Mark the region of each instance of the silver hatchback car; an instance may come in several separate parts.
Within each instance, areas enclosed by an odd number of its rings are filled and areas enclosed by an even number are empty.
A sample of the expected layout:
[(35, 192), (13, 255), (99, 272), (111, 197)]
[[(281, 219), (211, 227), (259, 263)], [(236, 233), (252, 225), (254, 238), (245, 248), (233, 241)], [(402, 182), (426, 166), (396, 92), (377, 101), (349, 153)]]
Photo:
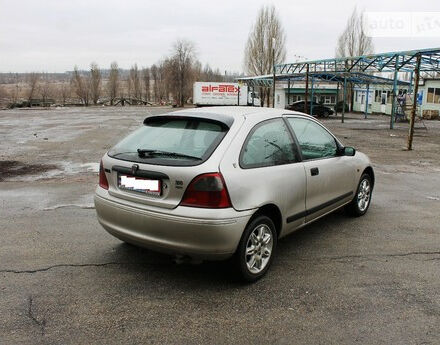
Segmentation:
[(319, 122), (309, 115), (280, 109), (245, 107), (213, 107), (178, 111), (163, 115), (147, 117), (141, 127), (129, 135), (105, 154), (101, 161), (98, 186), (96, 190), (95, 203), (99, 223), (111, 234), (125, 242), (176, 255), (199, 259), (225, 259), (233, 256), (238, 273), (247, 281), (254, 281), (266, 273), (274, 257), (278, 239), (343, 206), (353, 215), (360, 216), (368, 211), (375, 179), (373, 169), (367, 156), (350, 147), (345, 147)]

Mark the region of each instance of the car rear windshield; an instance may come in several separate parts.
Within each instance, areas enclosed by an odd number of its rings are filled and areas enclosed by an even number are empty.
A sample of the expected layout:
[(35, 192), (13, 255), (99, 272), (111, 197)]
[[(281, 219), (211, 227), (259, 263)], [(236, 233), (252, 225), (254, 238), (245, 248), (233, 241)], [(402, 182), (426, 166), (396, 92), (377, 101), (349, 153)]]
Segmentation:
[(114, 158), (124, 160), (143, 163), (162, 165), (181, 166), (188, 166), (201, 164), (204, 161), (211, 155), (228, 131), (228, 127), (224, 124), (215, 120), (194, 118), (195, 117), (181, 117), (161, 116), (150, 119), (146, 119), (143, 126), (126, 137), (109, 151), (108, 155)]

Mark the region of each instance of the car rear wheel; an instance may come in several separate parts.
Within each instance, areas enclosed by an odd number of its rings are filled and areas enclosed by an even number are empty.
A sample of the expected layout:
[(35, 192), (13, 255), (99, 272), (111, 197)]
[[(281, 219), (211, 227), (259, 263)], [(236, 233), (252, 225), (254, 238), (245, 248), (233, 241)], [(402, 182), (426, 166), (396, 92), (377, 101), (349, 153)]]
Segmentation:
[(352, 201), (346, 207), (347, 212), (351, 215), (358, 217), (364, 215), (367, 211), (370, 205), (372, 193), (372, 182), (371, 178), (369, 174), (364, 173), (361, 177), (358, 186), (356, 193)]
[(236, 253), (235, 254), (236, 265), (238, 273), (241, 279), (250, 282), (260, 279), (268, 270), (272, 262), (277, 243), (277, 235), (273, 221), (267, 216), (262, 215), (257, 217), (248, 224), (243, 234)]

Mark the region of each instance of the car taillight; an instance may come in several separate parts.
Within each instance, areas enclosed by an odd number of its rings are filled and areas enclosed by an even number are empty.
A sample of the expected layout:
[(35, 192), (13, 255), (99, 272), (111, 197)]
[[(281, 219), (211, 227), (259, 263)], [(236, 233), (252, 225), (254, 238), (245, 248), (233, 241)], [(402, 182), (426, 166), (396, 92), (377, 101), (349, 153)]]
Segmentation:
[(99, 175), (99, 186), (103, 188), (108, 190), (109, 188), (108, 181), (104, 170), (102, 161), (100, 162)]
[(224, 179), (220, 173), (206, 173), (198, 176), (194, 178), (187, 188), (181, 202), (181, 206), (186, 206), (206, 208), (226, 208), (231, 207), (231, 203)]

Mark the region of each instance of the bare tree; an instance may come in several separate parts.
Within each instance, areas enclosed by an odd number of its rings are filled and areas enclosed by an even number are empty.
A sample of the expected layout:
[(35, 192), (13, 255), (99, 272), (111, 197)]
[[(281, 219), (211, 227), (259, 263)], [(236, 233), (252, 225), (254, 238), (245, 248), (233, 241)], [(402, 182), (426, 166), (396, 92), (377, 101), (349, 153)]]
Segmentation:
[(120, 97), (119, 104), (123, 105), (124, 107), (125, 103), (130, 96), (131, 92), (131, 85), (130, 81), (129, 76), (127, 76), (122, 79), (123, 78), (121, 78), (119, 90), (119, 99)]
[(128, 95), (137, 100), (141, 99), (141, 86), (140, 81), (139, 70), (137, 64), (134, 64), (131, 68), (130, 70), (129, 79), (131, 93)]
[[(365, 32), (364, 19), (364, 13), (358, 13), (355, 7), (352, 13), (348, 20), (345, 28), (338, 38), (335, 51), (336, 57), (345, 57), (366, 55), (374, 53), (374, 48), (372, 38), (367, 36)], [(353, 111), (354, 95), (354, 85), (349, 82), (348, 95), (350, 102), (350, 111)], [(357, 68), (352, 66), (353, 62), (349, 61), (346, 67), (350, 67)]]
[(98, 65), (97, 64), (93, 62), (90, 66), (90, 95), (92, 100), (95, 105), (98, 103), (99, 98), (101, 94), (101, 81), (102, 79), (101, 72)]
[(157, 82), (159, 101), (162, 104), (169, 101), (169, 96), (172, 89), (172, 84), (168, 83), (167, 77), (170, 75), (169, 66), (169, 59), (166, 59), (159, 62), (157, 72)]
[(153, 64), (151, 67), (151, 76), (153, 80), (153, 90), (154, 102), (161, 103), (167, 99), (167, 91), (168, 86), (166, 82), (166, 72), (165, 74), (167, 62), (165, 61), (160, 61), (157, 65)]
[(162, 61), (159, 71), (162, 72), (161, 75), (165, 80), (165, 84), (169, 92), (167, 93), (171, 93), (176, 106), (180, 104), (180, 95), (179, 97), (180, 84), (178, 78), (178, 72), (177, 61), (172, 58), (167, 58)]
[(77, 66), (75, 66), (71, 82), (76, 94), (81, 101), (85, 106), (89, 106), (90, 90), (90, 81), (88, 77), (89, 76), (85, 76), (80, 73)]
[(155, 102), (158, 102), (159, 94), (158, 89), (158, 68), (154, 63), (151, 67), (150, 72), (151, 70), (151, 76), (153, 80), (153, 98)]
[(194, 61), (192, 69), (193, 69), (193, 75), (195, 80), (198, 81), (206, 81), (204, 80), (203, 79), (203, 70), (202, 65), (200, 61), (196, 60), (197, 61)]
[(109, 79), (107, 85), (108, 93), (110, 100), (110, 104), (113, 105), (119, 91), (119, 70), (117, 62), (112, 62), (110, 68)]
[(20, 81), (18, 73), (14, 73), (12, 77), (12, 84), (15, 85), (15, 86), (11, 92), (11, 99), (12, 103), (17, 103), (20, 93), (21, 95), (21, 90)]
[[(280, 20), (275, 8), (272, 4), (271, 6), (263, 6), (258, 13), (256, 21), (249, 35), (245, 50), (245, 66), (246, 72), (250, 75), (262, 75), (272, 73), (274, 64), (280, 63), (284, 61), (286, 55), (285, 42), (285, 34)], [(265, 94), (267, 98), (267, 104), (269, 107), (269, 99), (270, 91), (266, 89), (260, 88), (261, 104), (263, 107)]]
[(148, 68), (143, 68), (142, 71), (142, 75), (144, 94), (144, 98), (146, 102), (148, 102), (150, 98), (150, 69)]
[(131, 98), (132, 96), (132, 91), (133, 89), (131, 80), (130, 75), (128, 75), (125, 80), (125, 82), (127, 93), (127, 98)]
[(178, 39), (173, 46), (173, 52), (171, 58), (167, 61), (168, 73), (170, 77), (170, 81), (174, 81), (173, 90), (174, 88), (174, 97), (177, 105), (183, 107), (190, 94), (191, 86), (193, 81), (192, 76), (192, 68), (195, 58), (195, 51), (194, 44), (188, 40)]
[(40, 78), (40, 74), (38, 73), (30, 73), (27, 77), (28, 88), (27, 93), (27, 98), (29, 107), (31, 107), (31, 101), (34, 97), (38, 89), (38, 83)]
[(364, 13), (358, 13), (355, 7), (352, 13), (348, 20), (345, 28), (338, 38), (336, 49), (336, 57), (357, 56), (371, 54), (374, 52), (374, 48), (372, 38), (367, 36), (365, 31), (364, 20)]
[(43, 73), (41, 77), (41, 81), (40, 85), (39, 90), (40, 95), (43, 101), (43, 103), (46, 103), (49, 98), (53, 96), (53, 86), (49, 76), (47, 73)]
[(208, 63), (202, 69), (200, 61), (196, 61), (193, 66), (193, 71), (194, 79), (198, 81), (215, 81), (219, 82), (224, 81), (224, 77), (221, 73), (219, 69), (213, 70)]
[(63, 105), (65, 105), (68, 98), (70, 98), (71, 93), (71, 89), (69, 84), (65, 82), (64, 82), (60, 85), (59, 90), (59, 96), (61, 100)]
[(4, 86), (0, 85), (0, 104), (5, 103), (7, 103), (10, 97), (9, 93), (8, 92)]

